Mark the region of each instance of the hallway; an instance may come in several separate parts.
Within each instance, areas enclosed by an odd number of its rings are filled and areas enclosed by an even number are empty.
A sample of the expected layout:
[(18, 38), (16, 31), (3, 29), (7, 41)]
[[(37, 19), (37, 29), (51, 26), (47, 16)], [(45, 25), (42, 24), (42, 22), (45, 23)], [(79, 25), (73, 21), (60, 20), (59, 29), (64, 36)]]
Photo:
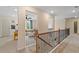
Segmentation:
[[(2, 42), (0, 42), (0, 53), (34, 53), (35, 52), (35, 45), (33, 43), (35, 43), (33, 42), (33, 38), (30, 39), (30, 40), (27, 39), (25, 41), (27, 41), (28, 40), (28, 42), (27, 43), (26, 49), (23, 49), (19, 51), (17, 50), (17, 40), (12, 40), (13, 38), (12, 37), (2, 37), (2, 38), (0, 37), (0, 40), (5, 40), (5, 43), (2, 44)], [(7, 43), (6, 40), (9, 40)], [(30, 42), (32, 43), (30, 46)], [(32, 41), (29, 41), (32, 40)], [(2, 45), (1, 45), (2, 44)]]
[(62, 42), (56, 47), (52, 50), (54, 53), (79, 53), (79, 34), (73, 34), (69, 36), (65, 39), (64, 40), (63, 42)]

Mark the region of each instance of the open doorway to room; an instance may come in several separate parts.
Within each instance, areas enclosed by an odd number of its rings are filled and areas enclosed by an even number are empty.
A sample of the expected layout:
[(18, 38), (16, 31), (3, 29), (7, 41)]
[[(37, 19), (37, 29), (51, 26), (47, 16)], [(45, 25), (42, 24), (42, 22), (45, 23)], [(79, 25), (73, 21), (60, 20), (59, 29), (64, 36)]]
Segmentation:
[(77, 26), (77, 21), (74, 21), (74, 33), (77, 33), (77, 29), (78, 25)]
[(30, 51), (35, 52), (36, 52), (36, 41), (34, 37), (34, 33), (36, 32), (34, 32), (37, 28), (37, 23), (38, 25), (37, 20), (37, 14), (30, 11), (27, 11), (26, 9), (26, 17), (24, 18), (26, 18), (25, 22), (25, 26), (26, 36), (25, 35), (26, 46)]

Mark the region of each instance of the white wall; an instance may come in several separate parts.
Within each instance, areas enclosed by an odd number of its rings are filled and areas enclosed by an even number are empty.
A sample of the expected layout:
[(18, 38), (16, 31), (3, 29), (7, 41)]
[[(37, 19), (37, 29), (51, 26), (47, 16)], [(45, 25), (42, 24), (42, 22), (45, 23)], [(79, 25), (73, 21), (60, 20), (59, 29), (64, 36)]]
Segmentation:
[[(39, 28), (38, 26), (39, 33), (48, 32), (48, 23), (50, 19), (49, 20), (50, 16), (50, 15), (46, 13), (42, 12), (39, 12), (39, 13), (38, 17), (39, 15), (38, 20), (38, 24)], [(52, 30), (53, 30), (53, 29), (52, 28)]]
[(55, 30), (64, 29), (65, 29), (65, 19), (60, 17), (63, 17), (61, 16), (55, 16)]
[(2, 35), (2, 19), (0, 19), (0, 38)]
[(0, 46), (4, 45), (4, 44), (10, 40), (12, 39), (2, 39), (9, 36), (10, 36), (10, 24), (9, 26), (10, 22), (9, 24), (9, 18), (5, 16), (0, 16)]
[(8, 17), (2, 16), (0, 16), (1, 27), (0, 28), (1, 32), (0, 30), (1, 33), (1, 36), (8, 36), (10, 33), (10, 28), (9, 23), (10, 25)]

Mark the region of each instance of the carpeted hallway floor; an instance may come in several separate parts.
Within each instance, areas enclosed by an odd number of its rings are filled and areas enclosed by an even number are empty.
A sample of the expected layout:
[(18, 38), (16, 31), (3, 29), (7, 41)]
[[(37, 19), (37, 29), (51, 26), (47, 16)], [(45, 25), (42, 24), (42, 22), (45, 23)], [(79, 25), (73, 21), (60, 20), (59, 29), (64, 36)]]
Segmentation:
[(52, 50), (54, 53), (79, 53), (79, 34), (73, 34), (69, 36), (65, 39), (64, 40), (62, 43)]

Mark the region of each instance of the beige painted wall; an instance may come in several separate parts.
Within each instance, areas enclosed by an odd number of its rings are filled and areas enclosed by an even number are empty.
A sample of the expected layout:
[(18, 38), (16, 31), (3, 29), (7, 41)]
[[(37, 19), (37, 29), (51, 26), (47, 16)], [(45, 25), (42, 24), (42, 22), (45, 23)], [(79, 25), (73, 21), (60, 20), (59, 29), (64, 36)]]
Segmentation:
[(79, 34), (79, 19), (68, 19), (64, 21), (66, 21), (65, 25), (66, 23), (66, 28), (70, 28), (70, 34), (74, 34), (74, 21), (77, 21), (78, 23), (78, 28), (77, 29)]
[(27, 10), (32, 12), (36, 13), (38, 17), (37, 16), (38, 20), (38, 28), (37, 28), (39, 32), (40, 33), (49, 31), (48, 30), (48, 23), (50, 15), (49, 14), (44, 12), (41, 10), (31, 7), (19, 7), (18, 10), (19, 11), (18, 14), (19, 15), (18, 20), (19, 18), (18, 24), (19, 22), (18, 26), (19, 30), (18, 31), (18, 37), (17, 48), (18, 50), (24, 48), (26, 43), (25, 40), (25, 19), (26, 21), (25, 17), (26, 13)]

